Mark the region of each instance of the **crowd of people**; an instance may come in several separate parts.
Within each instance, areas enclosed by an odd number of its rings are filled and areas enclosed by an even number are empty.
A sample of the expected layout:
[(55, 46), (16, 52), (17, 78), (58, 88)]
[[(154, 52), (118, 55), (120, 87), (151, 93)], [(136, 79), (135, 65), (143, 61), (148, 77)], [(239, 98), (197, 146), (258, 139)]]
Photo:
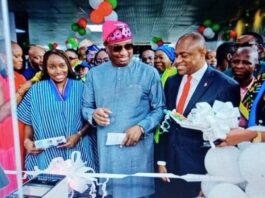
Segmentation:
[[(23, 67), (23, 52), (18, 43), (11, 42), (15, 78), (17, 110), (21, 156), (21, 164), (24, 170), (34, 170), (35, 165), (42, 169), (47, 168), (52, 159), (57, 157), (70, 158), (72, 151), (80, 151), (83, 161), (97, 172), (104, 173), (111, 173), (132, 174), (140, 172), (148, 172), (171, 173), (182, 175), (190, 173), (195, 174), (206, 174), (204, 159), (209, 147), (206, 146), (201, 132), (196, 132), (192, 129), (183, 128), (171, 119), (169, 123), (169, 132), (161, 134), (159, 126), (164, 117), (163, 109), (174, 110), (186, 117), (198, 102), (206, 102), (212, 105), (215, 100), (232, 103), (235, 107), (239, 107), (241, 115), (238, 128), (232, 129), (225, 139), (221, 140), (217, 146), (230, 146), (245, 141), (261, 142), (265, 141), (265, 133), (247, 128), (258, 125), (265, 126), (265, 61), (265, 53), (262, 36), (254, 32), (247, 32), (240, 36), (236, 41), (223, 43), (216, 49), (207, 50), (205, 39), (201, 34), (194, 32), (184, 34), (176, 42), (175, 49), (167, 45), (163, 45), (154, 50), (148, 48), (139, 55), (140, 60), (133, 59), (133, 36), (128, 25), (119, 21), (108, 21), (103, 24), (103, 49), (86, 39), (80, 43), (78, 50), (70, 49), (65, 50), (53, 49), (47, 51), (38, 45), (31, 46), (28, 52), (28, 62), (27, 67)], [(112, 179), (107, 183), (108, 198), (163, 197), (180, 197), (187, 198), (199, 196), (201, 190), (200, 183), (196, 182), (189, 183), (183, 180), (164, 178), (155, 182), (153, 178), (131, 177), (121, 179)], [(8, 79), (4, 67), (5, 63), (1, 63), (0, 88), (0, 126), (2, 134), (0, 141), (0, 164), (5, 169), (15, 169), (15, 159), (10, 157), (12, 152), (13, 130), (11, 122), (10, 103)], [(58, 146), (46, 149), (42, 148), (36, 148), (35, 141), (60, 136), (66, 137), (66, 142)], [(117, 145), (107, 145), (107, 139), (121, 133), (125, 134), (123, 140)], [(0, 194), (9, 193), (11, 188), (2, 190)], [(11, 184), (16, 179), (10, 177)]]

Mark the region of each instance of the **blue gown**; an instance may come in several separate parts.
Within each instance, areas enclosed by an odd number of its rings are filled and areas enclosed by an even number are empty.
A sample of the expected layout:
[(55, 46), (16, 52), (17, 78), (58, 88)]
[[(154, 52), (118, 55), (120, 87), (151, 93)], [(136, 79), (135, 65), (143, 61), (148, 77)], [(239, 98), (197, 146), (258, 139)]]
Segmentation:
[[(59, 93), (54, 82), (51, 80), (45, 80), (34, 84), (18, 107), (18, 118), (24, 123), (33, 127), (34, 133), (34, 141), (53, 137), (62, 136), (68, 137), (76, 133), (84, 126), (84, 122), (81, 111), (81, 103), (84, 83), (80, 81), (69, 79), (68, 78), (63, 95)], [(86, 135), (72, 148), (57, 148), (55, 147), (49, 148), (37, 155), (27, 154), (25, 162), (25, 166), (27, 170), (33, 170), (35, 165), (42, 169), (46, 169), (53, 158), (59, 157), (63, 157), (65, 160), (70, 158), (72, 151), (81, 151), (82, 160), (87, 162), (86, 166), (95, 169), (95, 164), (92, 145), (90, 136)]]

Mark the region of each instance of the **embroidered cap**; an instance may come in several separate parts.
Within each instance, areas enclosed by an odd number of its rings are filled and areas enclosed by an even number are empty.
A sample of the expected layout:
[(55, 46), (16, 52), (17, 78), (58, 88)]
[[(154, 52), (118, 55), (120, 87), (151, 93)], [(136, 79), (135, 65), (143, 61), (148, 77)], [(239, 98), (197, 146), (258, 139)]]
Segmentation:
[(132, 35), (131, 31), (129, 27), (126, 23), (119, 21), (106, 21), (103, 25), (103, 39), (104, 43), (109, 44), (111, 44), (128, 40), (132, 39)]

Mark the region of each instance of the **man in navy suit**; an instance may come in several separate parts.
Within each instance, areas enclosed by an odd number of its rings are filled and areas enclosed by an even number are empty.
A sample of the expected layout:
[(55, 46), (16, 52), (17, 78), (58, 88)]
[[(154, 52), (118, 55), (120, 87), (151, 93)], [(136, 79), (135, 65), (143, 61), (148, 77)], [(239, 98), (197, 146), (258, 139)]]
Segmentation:
[[(218, 71), (213, 68), (207, 66), (205, 59), (205, 55), (207, 51), (204, 38), (198, 33), (189, 33), (182, 36), (176, 44), (175, 51), (176, 55), (175, 64), (179, 73), (173, 76), (168, 79), (165, 86), (166, 106), (168, 110), (176, 109), (186, 117), (198, 102), (208, 102), (211, 106), (216, 99), (224, 102), (231, 101), (234, 106), (239, 106), (240, 100), (240, 89), (237, 82)], [(173, 173), (178, 175), (193, 174), (205, 174), (204, 158), (209, 148), (205, 146), (201, 131), (194, 130), (180, 127), (177, 123), (170, 119), (170, 126), (169, 133), (163, 133), (159, 147), (159, 157), (158, 166), (160, 173)], [(166, 191), (167, 197), (178, 197), (189, 198), (198, 196), (200, 189), (200, 182), (191, 182), (189, 183), (182, 180), (172, 179), (170, 182), (168, 178), (163, 178), (164, 181), (169, 183), (166, 186)], [(183, 92), (187, 92), (183, 102)], [(188, 92), (186, 89), (188, 82), (189, 84)]]

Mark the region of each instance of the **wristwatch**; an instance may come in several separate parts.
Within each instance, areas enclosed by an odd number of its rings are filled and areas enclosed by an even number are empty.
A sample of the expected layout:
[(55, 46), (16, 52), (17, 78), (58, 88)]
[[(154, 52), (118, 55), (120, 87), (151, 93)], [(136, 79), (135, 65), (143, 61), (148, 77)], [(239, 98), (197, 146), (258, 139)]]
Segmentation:
[(139, 126), (142, 133), (143, 135), (145, 133), (144, 129), (141, 125), (137, 125)]

